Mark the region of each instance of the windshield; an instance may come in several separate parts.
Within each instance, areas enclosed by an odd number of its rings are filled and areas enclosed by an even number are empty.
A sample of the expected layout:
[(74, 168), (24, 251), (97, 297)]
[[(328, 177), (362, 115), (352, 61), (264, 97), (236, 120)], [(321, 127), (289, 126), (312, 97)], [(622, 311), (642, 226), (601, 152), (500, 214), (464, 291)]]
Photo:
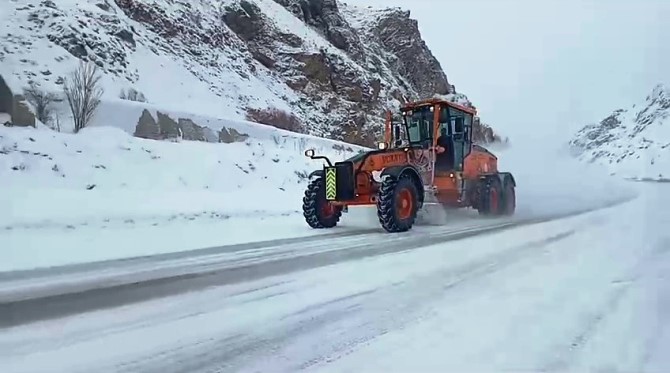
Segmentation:
[(407, 138), (410, 144), (421, 144), (428, 140), (432, 139), (433, 121), (434, 116), (433, 115), (432, 106), (424, 106), (405, 112), (403, 116), (405, 125), (407, 126)]

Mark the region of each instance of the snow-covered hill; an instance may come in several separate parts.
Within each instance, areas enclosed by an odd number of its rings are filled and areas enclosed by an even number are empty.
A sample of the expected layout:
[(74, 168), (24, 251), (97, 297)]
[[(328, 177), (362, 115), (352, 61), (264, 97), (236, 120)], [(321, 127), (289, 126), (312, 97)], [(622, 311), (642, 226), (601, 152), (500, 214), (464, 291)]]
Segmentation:
[(226, 122), (227, 128), (253, 133), (254, 137), (240, 136), (230, 143), (209, 144), (195, 141), (167, 142), (135, 138), (114, 127), (86, 128), (76, 135), (59, 133), (44, 129), (0, 127), (0, 184), (2, 189), (0, 229), (108, 225), (131, 219), (140, 224), (158, 219), (169, 220), (177, 215), (194, 214), (215, 218), (252, 216), (256, 214), (275, 216), (299, 212), (300, 196), (307, 183), (307, 175), (322, 164), (304, 157), (304, 150), (311, 148), (336, 160), (350, 157), (363, 149), (351, 145), (242, 122)]
[[(205, 247), (267, 239), (328, 233), (308, 228), (301, 215), (301, 200), (310, 172), (321, 167), (321, 162), (306, 158), (303, 151), (310, 147), (334, 160), (342, 160), (358, 153), (362, 148), (340, 142), (299, 134), (249, 122), (224, 121), (201, 116), (189, 118), (223, 127), (229, 138), (219, 144), (196, 141), (159, 141), (134, 137), (118, 128), (107, 126), (85, 128), (77, 134), (60, 133), (44, 128), (0, 127), (0, 261), (5, 265), (45, 266), (79, 260), (97, 260)], [(133, 117), (140, 112), (129, 107), (118, 107), (114, 114), (119, 118)]]
[(670, 90), (659, 83), (643, 101), (634, 105), (629, 109), (618, 109), (599, 123), (586, 126), (576, 134), (570, 144), (574, 152), (581, 160), (606, 166), (611, 173), (628, 178), (641, 179), (665, 179), (670, 178)]
[[(422, 40), (416, 21), (410, 18), (409, 12), (398, 9), (366, 9), (353, 7), (334, 0), (62, 0), (7, 0), (0, 3), (0, 74), (17, 94), (32, 80), (45, 91), (62, 92), (63, 78), (82, 60), (96, 63), (103, 70), (104, 102), (117, 101), (122, 90), (134, 89), (142, 93), (149, 103), (161, 107), (218, 118), (264, 120), (262, 111), (275, 108), (295, 115), (299, 123), (298, 131), (370, 146), (380, 133), (384, 110), (396, 108), (400, 100), (452, 93), (452, 87), (440, 65)], [(467, 96), (450, 94), (453, 99), (467, 102)], [(67, 111), (61, 119), (67, 124)]]

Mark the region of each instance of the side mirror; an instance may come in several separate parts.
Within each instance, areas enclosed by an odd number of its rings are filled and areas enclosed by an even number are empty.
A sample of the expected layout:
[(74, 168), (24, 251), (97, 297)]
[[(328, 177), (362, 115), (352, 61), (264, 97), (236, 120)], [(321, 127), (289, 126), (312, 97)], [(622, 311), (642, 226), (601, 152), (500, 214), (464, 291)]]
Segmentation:
[(315, 154), (315, 153), (314, 149), (309, 149), (305, 150), (304, 154), (306, 157), (313, 158)]
[(395, 125), (394, 128), (394, 133), (393, 135), (394, 139), (396, 142), (400, 140), (400, 127), (399, 125)]
[(384, 142), (379, 142), (378, 145), (378, 149), (381, 150), (385, 150), (387, 148), (387, 144)]

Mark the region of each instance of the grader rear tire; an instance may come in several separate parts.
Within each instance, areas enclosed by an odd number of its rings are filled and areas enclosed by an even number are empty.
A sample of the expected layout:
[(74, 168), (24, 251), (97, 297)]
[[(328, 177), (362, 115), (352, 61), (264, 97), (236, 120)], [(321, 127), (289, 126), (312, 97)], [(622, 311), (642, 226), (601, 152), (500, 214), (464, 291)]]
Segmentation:
[(478, 209), (479, 214), (485, 216), (491, 216), (493, 217), (501, 215), (503, 211), (503, 189), (498, 177), (490, 177), (481, 181), (479, 196), (480, 199)]
[(416, 219), (419, 206), (419, 201), (417, 188), (412, 180), (407, 177), (402, 177), (398, 179), (393, 177), (387, 177), (381, 184), (379, 191), (377, 206), (377, 210), (379, 221), (383, 228), (388, 232), (394, 233), (407, 231), (411, 229)]
[(515, 213), (516, 205), (516, 200), (515, 187), (513, 182), (510, 177), (506, 177), (503, 184), (503, 188), (502, 209), (501, 213), (504, 215), (509, 216), (513, 215)]

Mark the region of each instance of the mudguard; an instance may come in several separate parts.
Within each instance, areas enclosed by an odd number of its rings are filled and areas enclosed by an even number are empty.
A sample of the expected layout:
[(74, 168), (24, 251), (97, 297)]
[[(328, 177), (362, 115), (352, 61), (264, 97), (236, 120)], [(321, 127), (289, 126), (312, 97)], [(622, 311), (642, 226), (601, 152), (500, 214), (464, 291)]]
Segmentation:
[(381, 176), (382, 180), (385, 176), (390, 176), (396, 178), (398, 178), (404, 175), (409, 175), (414, 181), (418, 191), (419, 195), (419, 200), (422, 205), (423, 203), (425, 194), (423, 182), (418, 172), (414, 167), (406, 165), (402, 165), (400, 166), (395, 166), (384, 168), (380, 176)]
[(400, 177), (403, 173), (408, 172), (410, 172), (414, 174), (414, 176), (419, 176), (419, 175), (415, 168), (411, 166), (405, 165), (401, 165), (399, 166), (395, 166), (384, 168), (382, 171), (381, 176), (391, 176), (396, 178)]
[(322, 169), (318, 170), (316, 170), (309, 174), (308, 179), (312, 179), (314, 177), (323, 177), (324, 175), (324, 170)]
[(501, 178), (501, 182), (502, 182), (504, 186), (504, 181), (507, 177), (508, 178), (511, 180), (513, 186), (516, 187), (517, 185), (515, 179), (512, 174), (513, 173), (507, 172), (500, 172), (497, 174), (499, 174)]
[(511, 179), (513, 186), (517, 187), (516, 186), (516, 182), (513, 176), (510, 172), (499, 172), (495, 173), (489, 173), (481, 174), (478, 178), (483, 179), (493, 178), (497, 177), (502, 185), (504, 185), (504, 181), (508, 178)]

